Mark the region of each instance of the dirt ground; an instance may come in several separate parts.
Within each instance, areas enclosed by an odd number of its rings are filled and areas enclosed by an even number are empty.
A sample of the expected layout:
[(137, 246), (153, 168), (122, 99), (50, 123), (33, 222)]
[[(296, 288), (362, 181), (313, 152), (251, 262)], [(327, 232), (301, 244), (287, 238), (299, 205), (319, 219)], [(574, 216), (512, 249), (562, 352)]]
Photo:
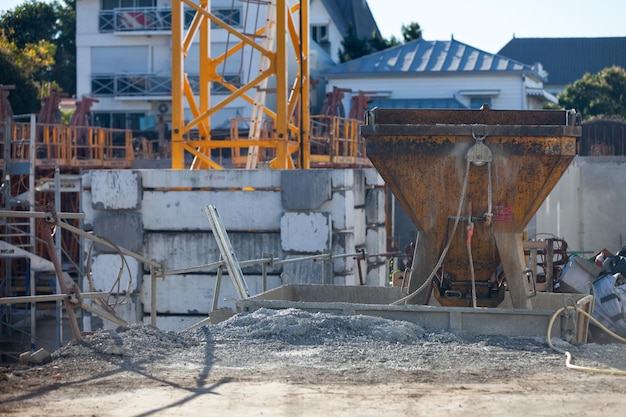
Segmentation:
[(116, 332), (97, 332), (54, 352), (52, 361), (43, 365), (17, 365), (0, 369), (0, 416), (199, 416), (216, 415), (239, 416), (556, 416), (623, 416), (626, 408), (626, 376), (601, 373), (626, 368), (626, 344), (590, 344), (575, 346), (557, 339), (558, 347), (572, 352), (574, 363), (594, 369), (585, 372), (566, 369), (564, 355), (551, 349), (544, 340), (533, 338), (484, 337), (428, 331), (413, 324), (366, 317), (342, 317), (319, 313), (265, 311), (233, 317), (220, 325), (207, 326), (190, 333), (162, 332), (149, 326), (139, 326)]

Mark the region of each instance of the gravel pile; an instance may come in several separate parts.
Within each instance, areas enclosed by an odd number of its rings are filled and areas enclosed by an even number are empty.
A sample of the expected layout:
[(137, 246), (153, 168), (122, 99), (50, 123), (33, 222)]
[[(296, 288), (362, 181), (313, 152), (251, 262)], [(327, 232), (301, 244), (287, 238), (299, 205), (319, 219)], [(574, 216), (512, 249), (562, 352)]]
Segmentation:
[[(313, 313), (295, 309), (275, 310), (262, 309), (251, 313), (240, 313), (217, 325), (207, 325), (192, 331), (175, 333), (162, 331), (148, 325), (136, 325), (116, 331), (99, 331), (87, 336), (80, 342), (72, 342), (53, 353), (52, 367), (74, 368), (76, 372), (102, 371), (109, 368), (155, 372), (170, 369), (201, 369), (203, 374), (214, 373), (243, 376), (271, 371), (292, 380), (306, 381), (322, 374), (328, 378), (370, 381), (403, 380), (432, 380), (456, 382), (469, 381), (491, 381), (540, 372), (565, 371), (563, 355), (551, 349), (544, 338), (491, 336), (476, 336), (460, 333), (427, 330), (416, 324), (367, 316), (347, 316), (325, 313)], [(572, 353), (575, 363), (582, 366), (626, 369), (626, 344), (588, 344), (576, 346), (554, 338), (555, 345)]]

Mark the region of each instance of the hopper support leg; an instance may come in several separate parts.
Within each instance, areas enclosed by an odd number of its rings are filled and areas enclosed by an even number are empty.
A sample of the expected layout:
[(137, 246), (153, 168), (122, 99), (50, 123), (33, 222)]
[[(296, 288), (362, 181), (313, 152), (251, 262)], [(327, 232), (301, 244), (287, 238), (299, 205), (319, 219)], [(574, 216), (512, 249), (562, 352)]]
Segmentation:
[(532, 309), (532, 300), (529, 296), (530, 290), (527, 277), (524, 271), (527, 269), (525, 261), (521, 234), (516, 232), (493, 231), (507, 282), (508, 290), (511, 297), (513, 308)]

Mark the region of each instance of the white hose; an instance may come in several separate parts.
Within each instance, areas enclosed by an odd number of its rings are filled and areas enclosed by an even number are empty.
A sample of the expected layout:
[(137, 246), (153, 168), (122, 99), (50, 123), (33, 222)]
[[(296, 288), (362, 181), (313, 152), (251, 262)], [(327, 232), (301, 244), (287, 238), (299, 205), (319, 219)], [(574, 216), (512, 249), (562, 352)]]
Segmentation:
[[(562, 312), (566, 310), (566, 307), (560, 307), (553, 315), (549, 323), (547, 334), (547, 343), (552, 349), (560, 353), (565, 354), (566, 358), (566, 367), (570, 369), (587, 372), (603, 374), (626, 376), (626, 371), (614, 369), (600, 369), (575, 365), (571, 363), (572, 357), (571, 353), (554, 346), (551, 339), (552, 328), (556, 319)], [(603, 330), (616, 339), (626, 344), (626, 339), (612, 332), (604, 326), (587, 312), (579, 308), (572, 306), (568, 306), (567, 310), (574, 310), (579, 313), (581, 313), (592, 321)]]

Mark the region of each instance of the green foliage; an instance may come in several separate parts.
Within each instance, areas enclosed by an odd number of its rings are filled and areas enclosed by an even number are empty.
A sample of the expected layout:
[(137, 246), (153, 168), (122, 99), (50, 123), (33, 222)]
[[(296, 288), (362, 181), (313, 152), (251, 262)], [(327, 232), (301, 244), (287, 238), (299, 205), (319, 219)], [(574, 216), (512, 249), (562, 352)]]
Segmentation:
[(359, 38), (356, 34), (354, 29), (352, 25), (348, 29), (348, 33), (344, 38), (341, 43), (342, 47), (339, 51), (339, 56), (340, 62), (346, 62), (350, 60), (355, 59), (370, 53), (368, 41), (364, 38)]
[[(11, 64), (17, 67), (26, 80), (42, 92), (51, 88), (64, 91), (70, 95), (74, 95), (76, 91), (76, 83), (75, 10), (76, 0), (55, 0), (51, 2), (45, 2), (41, 0), (26, 0), (25, 2), (0, 15), (0, 31), (4, 33), (3, 45), (5, 57), (9, 56)], [(0, 83), (8, 84), (8, 76), (0, 72)], [(12, 93), (11, 97), (24, 94), (14, 81), (16, 85), (16, 91)], [(30, 88), (27, 94), (33, 94)], [(28, 112), (37, 110), (32, 109)]]
[(28, 43), (21, 47), (7, 38), (4, 32), (0, 31), (0, 84), (9, 85), (15, 85), (16, 89), (8, 96), (15, 114), (24, 114), (39, 111), (39, 99), (44, 96), (48, 89), (52, 87), (50, 82), (44, 81), (46, 72), (54, 63), (55, 45), (45, 40), (40, 40), (35, 43)]
[(422, 31), (420, 26), (417, 22), (413, 22), (407, 25), (402, 25), (401, 29), (404, 43), (406, 43), (423, 38), (422, 37)]
[[(370, 39), (360, 38), (355, 34), (354, 28), (350, 26), (347, 33), (342, 42), (342, 47), (339, 51), (339, 56), (340, 62), (346, 62), (372, 53), (390, 48), (403, 43), (394, 36), (389, 39), (383, 38), (374, 33)], [(420, 25), (414, 22), (407, 25), (402, 25), (403, 39), (405, 43), (418, 39), (421, 39), (422, 35)]]
[(589, 119), (600, 116), (617, 116), (622, 118), (626, 118), (626, 72), (623, 68), (616, 66), (603, 69), (600, 73), (592, 74), (586, 73), (582, 78), (567, 86), (562, 93), (558, 96), (560, 108), (570, 109), (572, 108), (582, 115), (583, 120)]
[(38, 90), (36, 85), (24, 75), (14, 63), (11, 55), (0, 49), (0, 84), (10, 86), (15, 86), (15, 89), (9, 91), (9, 100), (14, 114), (26, 114), (35, 112), (39, 110)]

